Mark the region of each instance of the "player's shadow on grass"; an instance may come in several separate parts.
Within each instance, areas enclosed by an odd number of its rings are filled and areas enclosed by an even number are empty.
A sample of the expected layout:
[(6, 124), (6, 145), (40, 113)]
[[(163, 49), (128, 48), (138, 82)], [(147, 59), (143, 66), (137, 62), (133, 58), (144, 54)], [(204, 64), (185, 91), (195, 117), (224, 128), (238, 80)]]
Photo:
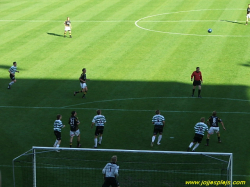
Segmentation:
[(244, 25), (246, 23), (242, 23), (237, 21), (225, 20), (219, 20), (222, 21), (231, 23)]
[(250, 67), (250, 62), (248, 62), (244, 64), (239, 64), (246, 67)]
[[(12, 65), (12, 63), (9, 64), (11, 65), (0, 65), (0, 69), (4, 69), (8, 71)], [(23, 70), (23, 69), (18, 67), (17, 70)], [(18, 61), (17, 62), (18, 64)]]
[(54, 33), (49, 33), (47, 31), (48, 36), (49, 35), (55, 36), (62, 37), (65, 35), (61, 35)]

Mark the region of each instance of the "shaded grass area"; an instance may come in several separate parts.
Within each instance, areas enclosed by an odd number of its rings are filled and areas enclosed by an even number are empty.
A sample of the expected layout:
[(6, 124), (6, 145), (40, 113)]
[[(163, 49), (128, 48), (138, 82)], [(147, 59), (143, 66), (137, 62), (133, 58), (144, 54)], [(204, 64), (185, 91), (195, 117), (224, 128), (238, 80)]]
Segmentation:
[[(194, 131), (193, 127), (198, 120), (203, 116), (208, 118), (213, 110), (217, 110), (218, 116), (222, 118), (227, 129), (226, 131), (221, 131), (222, 144), (218, 144), (215, 135), (211, 137), (210, 146), (206, 147), (201, 144), (196, 151), (221, 152), (234, 152), (234, 174), (243, 175), (247, 173), (248, 167), (244, 161), (248, 154), (245, 150), (248, 149), (248, 145), (239, 145), (235, 138), (247, 139), (248, 138), (245, 132), (249, 130), (249, 126), (244, 126), (245, 121), (247, 121), (249, 102), (247, 96), (247, 88), (243, 86), (233, 86), (227, 85), (212, 86), (208, 85), (204, 86), (202, 91), (203, 99), (189, 97), (192, 89), (192, 84), (186, 84), (175, 82), (106, 81), (101, 81), (93, 80), (88, 82), (89, 90), (87, 94), (86, 99), (82, 99), (80, 94), (73, 96), (73, 92), (77, 90), (79, 85), (78, 81), (62, 80), (42, 80), (20, 79), (8, 90), (2, 86), (1, 105), (1, 119), (7, 127), (2, 126), (2, 131), (4, 135), (0, 137), (0, 141), (9, 143), (3, 145), (0, 164), (5, 165), (11, 165), (11, 160), (18, 155), (28, 150), (33, 146), (52, 146), (55, 138), (53, 134), (53, 123), (58, 112), (63, 115), (63, 123), (67, 126), (62, 132), (62, 147), (68, 147), (69, 143), (69, 127), (67, 124), (68, 119), (72, 110), (76, 110), (80, 121), (81, 141), (83, 147), (93, 147), (94, 129), (90, 128), (91, 121), (95, 114), (95, 109), (101, 109), (107, 120), (101, 148), (110, 148), (156, 150), (186, 151), (187, 146), (192, 140)], [(163, 136), (162, 144), (159, 146), (150, 147), (151, 138), (153, 129), (151, 122), (152, 117), (156, 109), (160, 109), (166, 120), (166, 125)], [(3, 182), (6, 183), (5, 178), (11, 179), (11, 168), (2, 167)], [(1, 78), (1, 82), (9, 83), (9, 81)], [(221, 90), (215, 94), (214, 90)], [(75, 139), (73, 145), (77, 144)], [(238, 177), (242, 180), (243, 177)]]

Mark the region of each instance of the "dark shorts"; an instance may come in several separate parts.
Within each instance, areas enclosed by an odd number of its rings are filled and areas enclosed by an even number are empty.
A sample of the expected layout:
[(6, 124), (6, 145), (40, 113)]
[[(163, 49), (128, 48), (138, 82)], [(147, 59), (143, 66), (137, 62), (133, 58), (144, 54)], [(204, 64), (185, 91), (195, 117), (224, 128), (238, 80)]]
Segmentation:
[(57, 131), (54, 131), (54, 133), (56, 137), (57, 140), (61, 140), (61, 132)]
[(100, 135), (98, 134), (103, 134), (104, 128), (104, 126), (96, 126), (95, 135), (96, 136)]
[(193, 143), (194, 142), (202, 143), (201, 142), (203, 138), (203, 135), (197, 134), (196, 133), (193, 139)]
[(119, 182), (113, 177), (105, 177), (105, 180), (102, 186), (103, 187), (110, 187), (110, 186), (114, 187), (118, 187), (119, 186)]
[(163, 125), (154, 125), (154, 129), (153, 134), (155, 135), (159, 133), (160, 134), (162, 134), (163, 130)]
[(10, 76), (11, 81), (12, 80), (15, 80), (15, 75), (14, 77), (11, 73)]
[(193, 86), (197, 86), (201, 85), (201, 81), (193, 81)]

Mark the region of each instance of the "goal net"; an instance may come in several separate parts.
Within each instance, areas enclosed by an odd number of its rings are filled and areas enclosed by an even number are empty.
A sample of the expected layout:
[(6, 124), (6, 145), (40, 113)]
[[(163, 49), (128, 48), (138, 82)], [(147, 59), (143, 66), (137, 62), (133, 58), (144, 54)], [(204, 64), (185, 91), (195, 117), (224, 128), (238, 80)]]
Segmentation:
[(118, 159), (117, 163), (120, 167), (119, 172), (119, 176), (117, 179), (122, 187), (172, 187), (193, 186), (186, 184), (186, 181), (232, 181), (232, 153), (191, 152), (169, 151), (126, 150), (112, 149), (99, 149), (77, 148), (59, 148), (60, 152), (57, 152), (58, 148), (48, 147), (33, 147), (31, 150), (19, 156), (13, 160), (13, 173), (14, 187), (93, 187), (102, 186), (103, 182), (103, 177), (102, 170), (113, 155), (117, 155)]

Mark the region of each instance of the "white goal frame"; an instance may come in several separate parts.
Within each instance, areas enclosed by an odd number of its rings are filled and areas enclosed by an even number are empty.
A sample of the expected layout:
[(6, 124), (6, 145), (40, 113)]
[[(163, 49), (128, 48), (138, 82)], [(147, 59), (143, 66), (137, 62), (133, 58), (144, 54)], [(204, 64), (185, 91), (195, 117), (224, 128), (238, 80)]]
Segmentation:
[[(15, 177), (14, 162), (19, 158), (24, 155), (31, 154), (33, 155), (33, 187), (37, 187), (36, 182), (36, 151), (39, 150), (39, 151), (46, 150), (55, 151), (60, 150), (64, 150), (71, 151), (69, 150), (76, 151), (82, 151), (101, 152), (113, 152), (120, 153), (118, 152), (135, 153), (139, 153), (158, 154), (171, 154), (190, 155), (196, 155), (215, 156), (228, 156), (229, 158), (227, 169), (227, 171), (230, 171), (230, 173), (227, 180), (231, 181), (229, 186), (232, 187), (233, 179), (233, 153), (229, 153), (209, 152), (193, 152), (173, 151), (162, 151), (142, 150), (135, 150), (115, 149), (103, 149), (83, 148), (69, 148), (61, 147), (57, 148), (53, 147), (47, 147), (33, 146), (32, 149), (19, 156), (14, 159), (13, 160), (13, 175), (14, 187), (16, 187), (15, 184)], [(32, 153), (27, 153), (30, 152)]]

